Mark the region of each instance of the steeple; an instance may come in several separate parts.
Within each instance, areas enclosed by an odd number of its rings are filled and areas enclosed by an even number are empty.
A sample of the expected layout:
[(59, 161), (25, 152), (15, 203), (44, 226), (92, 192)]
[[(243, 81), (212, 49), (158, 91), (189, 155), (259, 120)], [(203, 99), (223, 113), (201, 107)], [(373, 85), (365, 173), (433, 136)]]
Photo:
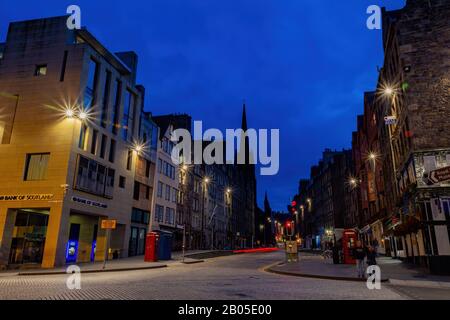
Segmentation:
[(247, 123), (246, 110), (245, 99), (243, 103), (242, 122), (241, 127), (243, 131), (247, 131), (248, 127), (247, 128)]
[(270, 215), (271, 209), (270, 204), (268, 199), (267, 190), (265, 193), (264, 206), (264, 210), (266, 214), (269, 213)]

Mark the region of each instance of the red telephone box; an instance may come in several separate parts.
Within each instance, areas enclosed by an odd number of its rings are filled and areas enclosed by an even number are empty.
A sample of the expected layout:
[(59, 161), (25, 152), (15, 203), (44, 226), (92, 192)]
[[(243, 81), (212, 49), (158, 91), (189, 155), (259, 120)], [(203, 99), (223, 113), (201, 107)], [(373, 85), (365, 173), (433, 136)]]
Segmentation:
[(146, 235), (145, 254), (144, 261), (147, 262), (154, 262), (158, 261), (157, 250), (159, 235), (155, 232), (150, 232)]
[(344, 264), (356, 264), (356, 260), (353, 257), (352, 252), (358, 238), (356, 231), (351, 229), (345, 229), (343, 235), (342, 240), (343, 250), (344, 260)]

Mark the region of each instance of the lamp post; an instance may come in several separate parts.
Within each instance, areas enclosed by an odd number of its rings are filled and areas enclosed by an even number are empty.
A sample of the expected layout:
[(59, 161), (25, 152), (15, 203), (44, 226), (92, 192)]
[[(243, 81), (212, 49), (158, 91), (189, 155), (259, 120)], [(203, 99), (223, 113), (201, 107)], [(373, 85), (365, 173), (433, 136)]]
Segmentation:
[(205, 230), (205, 204), (207, 193), (207, 185), (209, 182), (209, 178), (205, 177), (203, 180), (203, 184), (202, 209), (202, 229), (201, 227), (202, 232), (201, 236), (202, 242), (202, 247), (205, 248), (205, 238), (204, 234)]

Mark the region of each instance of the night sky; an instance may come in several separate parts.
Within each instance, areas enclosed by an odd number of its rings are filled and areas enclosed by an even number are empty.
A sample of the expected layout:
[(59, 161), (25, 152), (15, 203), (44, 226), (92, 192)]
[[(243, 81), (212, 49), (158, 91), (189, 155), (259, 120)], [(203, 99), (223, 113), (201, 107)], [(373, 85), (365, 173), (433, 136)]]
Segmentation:
[(258, 177), (258, 204), (262, 204), (265, 190), (274, 210), (284, 210), (297, 189), (299, 178), (309, 177), (309, 167), (318, 161), (324, 148), (340, 149), (351, 145), (351, 132), (356, 128), (356, 115), (363, 111), (363, 92), (375, 89), (377, 79), (377, 66), (383, 66), (381, 31), (366, 29), (367, 7), (373, 4), (385, 6), (390, 10), (401, 8), (405, 0), (205, 0), (87, 1), (19, 1), (0, 0), (0, 42), (5, 40), (9, 22), (37, 18), (64, 15), (69, 4), (78, 4), (82, 9), (82, 22), (111, 52), (133, 50), (139, 55), (138, 82), (146, 87), (146, 109), (157, 115), (176, 112), (191, 114), (194, 120), (204, 120), (203, 128), (236, 128), (240, 126), (243, 99), (247, 104), (248, 125), (252, 128), (280, 128), (280, 172), (274, 177)]

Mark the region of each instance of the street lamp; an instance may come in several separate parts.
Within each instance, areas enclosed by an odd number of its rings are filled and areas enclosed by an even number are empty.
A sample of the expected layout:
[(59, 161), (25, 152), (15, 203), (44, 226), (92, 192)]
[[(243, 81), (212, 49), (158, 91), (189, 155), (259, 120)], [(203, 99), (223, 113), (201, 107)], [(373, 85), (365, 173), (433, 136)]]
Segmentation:
[(66, 118), (73, 118), (75, 115), (75, 111), (71, 108), (67, 108), (64, 113)]
[(85, 111), (80, 111), (78, 116), (80, 120), (85, 121), (83, 120), (87, 120), (89, 116), (87, 112)]

